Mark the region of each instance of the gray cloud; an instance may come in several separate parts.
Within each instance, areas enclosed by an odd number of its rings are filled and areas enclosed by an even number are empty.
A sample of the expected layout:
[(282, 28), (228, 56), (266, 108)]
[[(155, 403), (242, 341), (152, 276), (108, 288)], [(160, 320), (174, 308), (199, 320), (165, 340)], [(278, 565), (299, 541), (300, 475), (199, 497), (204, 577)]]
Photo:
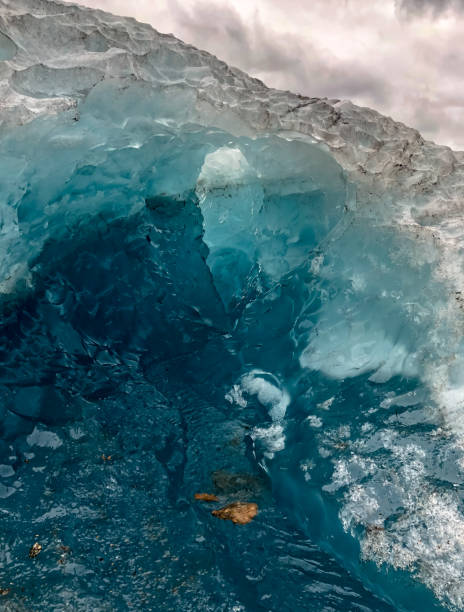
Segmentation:
[(396, 0), (396, 5), (400, 15), (413, 16), (427, 14), (434, 16), (438, 16), (448, 11), (464, 11), (464, 0)]
[(365, 69), (360, 63), (341, 61), (328, 52), (324, 54), (312, 44), (310, 37), (295, 36), (263, 24), (257, 11), (251, 20), (244, 19), (235, 8), (204, 1), (195, 4), (194, 10), (189, 10), (174, 0), (171, 6), (184, 38), (196, 45), (210, 50), (214, 48), (221, 58), (247, 72), (258, 76), (270, 85), (290, 89), (298, 93), (313, 96), (345, 98), (368, 97), (371, 103), (388, 100), (391, 94), (390, 88), (387, 81)]
[(214, 48), (223, 50), (221, 57), (227, 56), (235, 59), (235, 64), (241, 66), (245, 64), (254, 69), (272, 72), (277, 72), (283, 70), (293, 70), (300, 64), (301, 50), (297, 42), (293, 41), (290, 45), (284, 40), (282, 34), (276, 34), (267, 30), (262, 24), (258, 14), (251, 22), (245, 22), (236, 9), (231, 6), (220, 6), (212, 2), (200, 2), (195, 5), (194, 10), (189, 10), (180, 5), (177, 0), (173, 0), (171, 5), (176, 21), (190, 40), (203, 41), (204, 48)]

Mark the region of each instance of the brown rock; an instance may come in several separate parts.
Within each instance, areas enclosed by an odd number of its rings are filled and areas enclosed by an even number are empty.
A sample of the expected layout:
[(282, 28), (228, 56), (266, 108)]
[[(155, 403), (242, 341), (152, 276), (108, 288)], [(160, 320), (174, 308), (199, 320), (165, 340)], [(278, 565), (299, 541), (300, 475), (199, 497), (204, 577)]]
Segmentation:
[(29, 551), (29, 556), (30, 558), (34, 558), (38, 556), (42, 549), (42, 545), (37, 542), (35, 542)]
[(234, 502), (218, 510), (213, 510), (212, 515), (224, 520), (230, 520), (235, 524), (245, 524), (250, 523), (257, 514), (258, 510), (258, 506), (256, 503)]
[(200, 501), (211, 502), (215, 502), (219, 501), (217, 496), (213, 494), (203, 493), (196, 493), (194, 496), (195, 499)]

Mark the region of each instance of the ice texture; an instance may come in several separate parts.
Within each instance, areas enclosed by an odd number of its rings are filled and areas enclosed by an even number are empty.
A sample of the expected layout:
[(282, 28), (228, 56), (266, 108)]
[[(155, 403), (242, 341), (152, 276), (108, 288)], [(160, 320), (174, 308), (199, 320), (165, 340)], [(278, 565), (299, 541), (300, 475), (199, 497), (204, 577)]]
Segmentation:
[[(463, 513), (464, 459), (463, 240), (464, 154), (424, 140), (416, 130), (346, 101), (312, 98), (272, 89), (210, 55), (134, 20), (50, 0), (0, 0), (0, 397), (0, 496), (2, 503), (0, 581), (9, 609), (90, 610), (143, 609), (206, 610), (307, 609), (433, 610), (441, 605), (464, 609)], [(214, 486), (222, 502), (257, 501), (261, 511), (238, 536), (231, 525), (219, 525), (193, 501), (193, 493)], [(39, 536), (43, 549), (32, 565), (26, 551)]]

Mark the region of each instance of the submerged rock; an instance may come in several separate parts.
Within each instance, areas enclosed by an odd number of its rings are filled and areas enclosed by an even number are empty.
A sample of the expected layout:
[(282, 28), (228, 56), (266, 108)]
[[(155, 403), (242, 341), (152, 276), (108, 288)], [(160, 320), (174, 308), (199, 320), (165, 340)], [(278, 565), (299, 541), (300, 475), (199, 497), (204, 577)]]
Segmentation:
[(204, 493), (196, 493), (194, 496), (195, 499), (200, 501), (211, 502), (215, 502), (219, 501), (219, 499), (216, 495), (212, 494)]
[(216, 470), (211, 476), (215, 489), (220, 493), (228, 495), (241, 493), (246, 494), (256, 494), (263, 489), (264, 484), (264, 479), (258, 475), (243, 473), (232, 473), (225, 470)]
[(223, 520), (229, 520), (236, 524), (244, 525), (250, 523), (257, 514), (258, 512), (258, 505), (255, 503), (233, 502), (220, 509), (212, 511), (212, 515)]
[(35, 542), (29, 551), (29, 556), (30, 558), (34, 558), (38, 556), (42, 550), (42, 546), (40, 543), (36, 542)]

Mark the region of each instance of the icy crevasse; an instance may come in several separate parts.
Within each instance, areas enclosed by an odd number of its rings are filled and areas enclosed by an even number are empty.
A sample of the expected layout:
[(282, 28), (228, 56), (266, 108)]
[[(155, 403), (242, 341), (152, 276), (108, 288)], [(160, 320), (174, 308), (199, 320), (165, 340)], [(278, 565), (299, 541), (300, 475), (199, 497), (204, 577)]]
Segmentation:
[[(184, 366), (186, 380), (211, 380), (212, 396), (239, 418), (250, 411), (250, 452), (280, 491), (299, 489), (308, 522), (317, 512), (315, 497), (325, 494), (337, 508), (331, 525), (322, 520), (315, 537), (342, 558), (345, 544), (331, 544), (331, 531), (339, 523), (361, 546), (345, 555), (346, 564), (370, 583), (379, 583), (379, 593), (407, 609), (416, 609), (408, 596), (407, 578), (399, 577), (391, 595), (389, 579), (357, 557), (413, 573), (447, 604), (464, 607), (460, 498), (464, 465), (462, 440), (464, 399), (461, 293), (463, 276), (462, 244), (463, 154), (423, 140), (415, 130), (345, 101), (311, 98), (273, 90), (210, 55), (136, 21), (63, 3), (41, 0), (0, 0), (0, 285), (3, 296), (2, 397), (10, 415), (59, 428), (87, 402), (99, 402), (113, 387), (122, 389), (133, 369), (161, 390), (164, 364), (198, 355)], [(169, 432), (156, 460), (169, 464), (166, 498), (185, 485), (182, 474), (195, 472), (186, 449), (175, 448), (176, 433)], [(47, 449), (46, 432), (6, 416), (4, 438)], [(4, 484), (3, 498), (15, 500), (22, 488)], [(211, 367), (219, 362), (222, 373), (211, 375)], [(179, 429), (182, 411), (170, 420)]]

